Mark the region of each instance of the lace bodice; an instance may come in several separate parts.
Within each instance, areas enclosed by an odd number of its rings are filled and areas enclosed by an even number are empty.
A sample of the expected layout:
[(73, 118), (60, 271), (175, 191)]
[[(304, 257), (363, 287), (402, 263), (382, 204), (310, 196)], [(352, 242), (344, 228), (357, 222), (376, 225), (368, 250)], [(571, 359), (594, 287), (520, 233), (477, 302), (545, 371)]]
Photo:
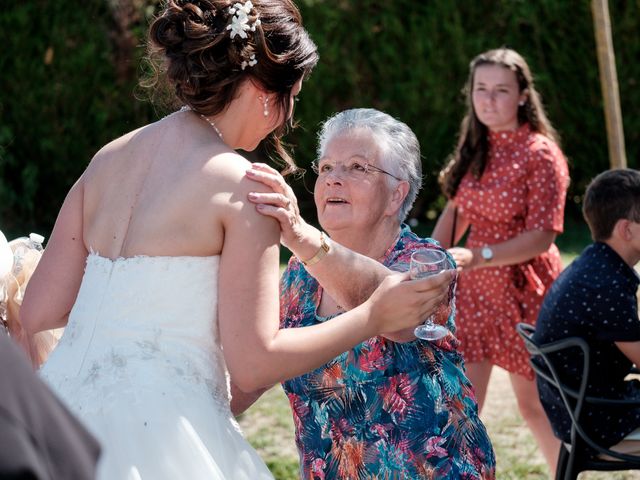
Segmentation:
[[(77, 400), (79, 410), (94, 404), (108, 409), (110, 395), (121, 395), (128, 384), (134, 403), (139, 392), (153, 390), (160, 396), (167, 390), (186, 398), (206, 390), (220, 409), (228, 409), (229, 398), (228, 377), (220, 345), (216, 315), (217, 309), (217, 285), (219, 257), (149, 257), (143, 256), (113, 260), (91, 253), (88, 257), (84, 278), (62, 339), (43, 369), (42, 375), (59, 389), (78, 389), (84, 393)], [(94, 403), (87, 396), (95, 397)]]
[(93, 253), (88, 256), (83, 280), (64, 335), (42, 369), (42, 375), (58, 395), (98, 439), (103, 447), (96, 480), (273, 480), (273, 476), (254, 450), (243, 438), (230, 410), (228, 377), (220, 343), (217, 320), (217, 294), (219, 257), (137, 257), (112, 260)]

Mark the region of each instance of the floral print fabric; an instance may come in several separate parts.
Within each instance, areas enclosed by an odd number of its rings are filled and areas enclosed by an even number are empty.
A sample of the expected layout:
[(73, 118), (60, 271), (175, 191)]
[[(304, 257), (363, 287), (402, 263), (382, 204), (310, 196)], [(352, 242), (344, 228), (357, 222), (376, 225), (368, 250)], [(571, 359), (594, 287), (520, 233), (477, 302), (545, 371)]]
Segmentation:
[[(487, 166), (480, 180), (468, 173), (462, 180), (454, 201), (460, 215), (470, 222), (471, 226), (465, 247), (472, 248), (504, 242), (526, 231), (543, 230), (562, 232), (565, 200), (569, 179), (566, 161), (558, 146), (546, 137), (531, 131), (527, 123), (514, 131), (502, 132), (490, 132)], [(525, 263), (513, 265), (480, 268), (464, 272), (460, 276), (456, 299), (458, 334), (465, 362), (480, 362), (486, 359), (510, 372), (519, 374), (531, 380), (535, 377), (529, 363), (529, 355), (514, 326), (521, 322), (534, 324), (545, 293), (562, 269), (560, 254), (554, 243), (547, 251)]]
[[(306, 480), (329, 479), (490, 479), (495, 477), (495, 457), (487, 433), (477, 414), (477, 406), (470, 383), (464, 374), (461, 355), (456, 350), (459, 341), (451, 334), (436, 342), (417, 340), (406, 343), (396, 343), (381, 337), (370, 338), (317, 370), (282, 383), (292, 408), (301, 465), (301, 477)], [(285, 328), (301, 327), (332, 320), (316, 315), (323, 290), (294, 257), (282, 277), (281, 294), (281, 325)], [(418, 238), (404, 225), (400, 237), (384, 256), (383, 263), (394, 270), (407, 270), (412, 251), (423, 248), (440, 248), (431, 241)], [(445, 308), (437, 317), (453, 331), (455, 312), (453, 306)]]

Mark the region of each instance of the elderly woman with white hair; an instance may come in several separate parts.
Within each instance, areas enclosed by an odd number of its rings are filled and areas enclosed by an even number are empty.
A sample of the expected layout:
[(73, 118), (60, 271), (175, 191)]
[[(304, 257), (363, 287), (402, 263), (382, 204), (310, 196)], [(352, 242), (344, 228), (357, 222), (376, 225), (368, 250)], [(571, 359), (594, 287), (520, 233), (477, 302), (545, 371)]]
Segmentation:
[[(462, 357), (456, 349), (452, 285), (448, 302), (437, 319), (450, 330), (444, 338), (432, 342), (415, 338), (413, 330), (371, 338), (314, 371), (283, 382), (293, 413), (303, 479), (334, 478), (451, 478), (486, 479), (495, 477), (495, 458), (488, 435), (479, 417), (471, 385), (465, 376)], [(403, 222), (422, 184), (419, 141), (407, 125), (375, 109), (354, 109), (341, 112), (326, 121), (320, 131), (314, 197), (322, 233), (301, 219), (292, 190), (274, 169), (257, 163), (246, 175), (271, 187), (274, 193), (253, 193), (249, 195), (260, 213), (277, 218), (281, 227), (281, 242), (294, 254), (281, 280), (281, 327), (300, 328), (332, 320), (338, 314), (362, 304), (384, 277), (397, 270), (407, 270), (412, 252), (423, 249), (443, 249), (431, 239), (418, 238)]]

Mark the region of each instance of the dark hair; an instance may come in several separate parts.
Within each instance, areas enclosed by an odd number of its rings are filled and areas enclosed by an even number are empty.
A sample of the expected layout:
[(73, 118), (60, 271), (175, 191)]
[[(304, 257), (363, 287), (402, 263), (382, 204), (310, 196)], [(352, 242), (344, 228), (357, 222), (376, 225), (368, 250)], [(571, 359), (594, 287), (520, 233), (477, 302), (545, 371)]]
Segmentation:
[(439, 183), (444, 194), (449, 198), (454, 197), (462, 179), (469, 170), (476, 178), (480, 178), (486, 166), (488, 149), (488, 128), (480, 122), (474, 109), (472, 97), (474, 77), (477, 67), (485, 65), (497, 65), (509, 69), (515, 73), (520, 92), (527, 90), (528, 94), (525, 103), (518, 108), (518, 124), (528, 123), (532, 131), (542, 134), (559, 144), (559, 137), (546, 115), (540, 96), (535, 88), (531, 72), (524, 58), (512, 49), (500, 48), (485, 52), (477, 56), (471, 61), (468, 80), (463, 90), (466, 100), (467, 112), (461, 123), (457, 147), (446, 165), (439, 174)]
[(633, 169), (617, 169), (606, 171), (595, 177), (587, 187), (582, 209), (583, 215), (589, 227), (594, 241), (603, 241), (610, 238), (616, 223), (621, 219), (625, 219), (636, 222), (640, 222), (640, 172)]
[[(251, 7), (248, 22), (256, 29), (247, 31), (245, 39), (239, 35), (232, 38), (229, 29), (233, 15), (230, 10), (237, 3), (229, 0), (168, 0), (161, 14), (152, 23), (149, 33), (149, 57), (153, 70), (153, 80), (146, 84), (157, 85), (161, 73), (165, 73), (166, 80), (174, 89), (175, 97), (198, 113), (209, 116), (221, 113), (236, 96), (239, 86), (248, 79), (254, 81), (269, 92), (275, 93), (277, 107), (287, 119), (290, 115), (290, 94), (295, 83), (308, 76), (318, 61), (317, 48), (302, 25), (300, 13), (292, 0), (256, 0), (238, 3)], [(287, 164), (289, 170), (295, 170), (295, 164), (282, 145), (280, 139), (292, 122), (284, 122), (269, 136), (274, 152)], [(246, 65), (253, 58), (258, 61), (254, 65)]]

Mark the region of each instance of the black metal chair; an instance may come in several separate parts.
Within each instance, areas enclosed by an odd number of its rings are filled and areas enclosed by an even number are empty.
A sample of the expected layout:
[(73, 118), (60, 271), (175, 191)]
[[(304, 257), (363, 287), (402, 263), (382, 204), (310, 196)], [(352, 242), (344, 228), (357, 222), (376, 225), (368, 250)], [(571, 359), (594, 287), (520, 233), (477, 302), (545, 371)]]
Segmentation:
[[(536, 344), (533, 340), (534, 327), (527, 324), (521, 323), (516, 326), (517, 331), (524, 341), (526, 346), (532, 357), (538, 357), (543, 360), (544, 368), (535, 362), (531, 362), (532, 367), (538, 376), (542, 378), (559, 391), (562, 400), (571, 419), (571, 443), (567, 444), (562, 441), (557, 465), (556, 480), (575, 480), (580, 472), (590, 470), (603, 471), (635, 470), (640, 468), (640, 456), (625, 454), (613, 451), (600, 445), (585, 432), (580, 422), (584, 404), (596, 404), (614, 406), (640, 406), (640, 400), (618, 400), (587, 396), (586, 391), (589, 375), (589, 346), (584, 339), (577, 337), (571, 337), (558, 341), (542, 345)], [(571, 388), (561, 381), (557, 370), (548, 355), (569, 348), (579, 348), (582, 353), (583, 364), (579, 390)], [(602, 458), (605, 456), (612, 457), (611, 459)]]

